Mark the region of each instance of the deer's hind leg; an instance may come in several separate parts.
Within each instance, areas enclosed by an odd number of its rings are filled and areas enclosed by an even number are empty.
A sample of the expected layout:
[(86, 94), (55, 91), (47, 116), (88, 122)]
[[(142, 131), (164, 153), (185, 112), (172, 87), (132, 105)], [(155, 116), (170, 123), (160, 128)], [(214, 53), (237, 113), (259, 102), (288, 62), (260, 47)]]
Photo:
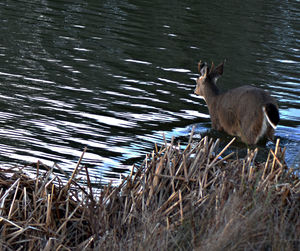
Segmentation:
[(252, 145), (256, 144), (262, 135), (263, 123), (263, 114), (259, 114), (259, 116), (258, 117), (256, 113), (255, 119), (249, 119), (249, 118), (243, 121), (243, 122), (241, 125), (241, 137), (242, 141), (248, 144)]
[(274, 142), (274, 134), (275, 130), (269, 125), (267, 129), (266, 135), (269, 140)]

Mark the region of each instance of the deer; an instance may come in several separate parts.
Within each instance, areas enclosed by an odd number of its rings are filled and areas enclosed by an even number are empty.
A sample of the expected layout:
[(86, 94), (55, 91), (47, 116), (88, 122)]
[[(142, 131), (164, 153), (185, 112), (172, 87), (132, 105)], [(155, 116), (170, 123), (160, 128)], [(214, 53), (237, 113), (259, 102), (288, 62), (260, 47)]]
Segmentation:
[(213, 62), (210, 68), (205, 61), (203, 64), (200, 60), (198, 66), (199, 76), (196, 81), (196, 86), (194, 93), (204, 99), (208, 107), (213, 129), (220, 131), (224, 131), (230, 135), (240, 137), (241, 141), (249, 145), (254, 145), (264, 138), (274, 141), (274, 133), (280, 119), (278, 106), (276, 100), (266, 91), (260, 88), (247, 85), (228, 90), (224, 92), (220, 91), (216, 84), (219, 77), (222, 76), (224, 67), (225, 60), (215, 68)]

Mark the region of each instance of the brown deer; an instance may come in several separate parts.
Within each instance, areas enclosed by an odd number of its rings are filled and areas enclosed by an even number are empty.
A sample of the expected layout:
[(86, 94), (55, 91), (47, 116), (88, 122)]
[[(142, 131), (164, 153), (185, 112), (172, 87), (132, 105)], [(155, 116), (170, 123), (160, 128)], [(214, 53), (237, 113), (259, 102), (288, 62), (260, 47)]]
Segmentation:
[(200, 75), (196, 81), (197, 83), (194, 93), (201, 96), (205, 101), (208, 107), (212, 123), (212, 128), (220, 131), (224, 131), (231, 135), (238, 136), (247, 144), (255, 144), (262, 138), (266, 137), (271, 140), (274, 140), (274, 131), (280, 119), (279, 116), (278, 106), (276, 100), (263, 90), (252, 86), (244, 86), (229, 90), (223, 93), (221, 93), (216, 85), (217, 79), (223, 74), (224, 62), (216, 67), (215, 68), (213, 62), (210, 68), (207, 64), (200, 61), (198, 64), (198, 68)]

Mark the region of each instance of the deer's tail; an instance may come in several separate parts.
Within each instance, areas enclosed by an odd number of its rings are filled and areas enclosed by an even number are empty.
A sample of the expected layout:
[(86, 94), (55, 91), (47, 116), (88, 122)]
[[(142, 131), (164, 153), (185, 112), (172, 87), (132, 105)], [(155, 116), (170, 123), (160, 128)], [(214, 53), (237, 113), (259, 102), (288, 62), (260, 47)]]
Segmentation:
[(271, 103), (267, 103), (263, 108), (268, 122), (275, 130), (280, 120), (279, 112), (277, 106), (275, 104)]

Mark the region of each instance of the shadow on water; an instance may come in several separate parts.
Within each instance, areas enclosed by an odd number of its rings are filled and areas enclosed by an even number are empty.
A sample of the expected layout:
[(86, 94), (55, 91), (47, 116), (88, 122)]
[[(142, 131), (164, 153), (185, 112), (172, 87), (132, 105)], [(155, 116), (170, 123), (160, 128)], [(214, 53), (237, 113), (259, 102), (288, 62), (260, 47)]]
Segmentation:
[[(191, 129), (196, 124), (195, 141), (206, 135), (222, 139), (226, 145), (230, 136), (210, 130), (210, 122), (207, 108), (204, 102), (193, 94), (198, 60), (219, 62), (227, 58), (224, 75), (219, 81), (220, 89), (228, 89), (249, 83), (267, 90), (279, 101), (281, 121), (275, 136), (280, 138), (281, 146), (287, 146), (286, 160), (289, 165), (299, 167), (300, 129), (300, 94), (299, 43), (300, 35), (297, 23), (300, 13), (297, 3), (268, 1), (237, 5), (235, 1), (227, 1), (226, 5), (218, 3), (192, 1), (188, 3), (178, 1), (170, 7), (169, 2), (161, 1), (53, 1), (11, 1), (0, 3), (0, 13), (3, 23), (0, 28), (2, 38), (0, 44), (0, 164), (4, 166), (40, 161), (50, 166), (56, 163), (67, 173), (71, 173), (86, 145), (88, 149), (82, 163), (88, 166), (92, 177), (108, 182), (129, 171), (133, 163), (139, 162), (153, 149), (154, 143), (163, 143), (163, 132), (169, 141), (174, 136), (184, 144), (188, 142)], [(275, 145), (270, 142), (259, 148), (262, 155)], [(234, 143), (233, 147), (242, 155), (246, 148), (243, 144)]]

